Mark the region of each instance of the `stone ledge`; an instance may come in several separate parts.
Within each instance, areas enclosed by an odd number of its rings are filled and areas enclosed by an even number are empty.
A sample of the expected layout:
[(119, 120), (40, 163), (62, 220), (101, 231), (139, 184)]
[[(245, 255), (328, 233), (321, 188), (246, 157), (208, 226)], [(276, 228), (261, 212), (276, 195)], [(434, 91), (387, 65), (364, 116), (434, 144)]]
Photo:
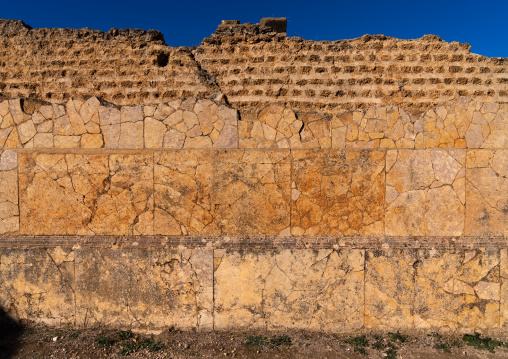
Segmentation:
[(125, 249), (148, 248), (183, 248), (234, 249), (238, 250), (263, 249), (269, 250), (280, 249), (337, 249), (344, 248), (367, 249), (428, 249), (459, 250), (480, 248), (499, 249), (508, 248), (508, 238), (501, 236), (462, 236), (458, 237), (432, 236), (415, 237), (411, 236), (295, 236), (287, 237), (265, 236), (227, 236), (217, 237), (195, 236), (58, 236), (6, 236), (0, 236), (0, 248), (14, 248), (23, 249), (60, 247)]

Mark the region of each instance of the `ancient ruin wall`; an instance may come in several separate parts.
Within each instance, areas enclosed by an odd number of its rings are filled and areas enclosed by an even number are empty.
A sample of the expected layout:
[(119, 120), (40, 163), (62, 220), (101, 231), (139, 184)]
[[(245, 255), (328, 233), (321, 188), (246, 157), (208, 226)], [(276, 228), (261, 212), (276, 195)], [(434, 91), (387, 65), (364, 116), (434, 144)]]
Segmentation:
[(358, 39), (334, 41), (311, 41), (276, 33), (262, 34), (248, 26), (240, 24), (219, 26), (218, 33), (204, 40), (202, 45), (193, 51), (202, 68), (215, 76), (221, 89), (235, 108), (255, 110), (271, 103), (283, 103), (298, 111), (314, 111), (337, 114), (346, 110), (362, 109), (376, 104), (399, 104), (413, 113), (421, 113), (431, 106), (458, 96), (469, 96), (484, 101), (508, 101), (508, 64), (506, 59), (486, 57), (471, 53), (469, 44), (448, 43), (435, 36), (429, 35), (413, 40), (402, 40), (381, 35), (366, 35)]
[(188, 96), (207, 96), (218, 90), (214, 84), (207, 81), (189, 49), (182, 47), (176, 48), (167, 46), (161, 33), (153, 30), (147, 31), (126, 29), (122, 30), (113, 29), (106, 33), (101, 31), (86, 29), (32, 29), (20, 21), (0, 20), (0, 97), (11, 98), (31, 97), (56, 102), (79, 96), (87, 96), (94, 95), (117, 104), (156, 103)]
[[(0, 101), (0, 305), (13, 316), (61, 326), (87, 327), (101, 325), (154, 332), (171, 326), (184, 329), (269, 329), (292, 328), (338, 332), (401, 330), (508, 333), (508, 105), (495, 97), (458, 97), (432, 105), (415, 97), (408, 103), (345, 107), (335, 114), (334, 107), (317, 105), (291, 108), (275, 99), (265, 108), (250, 100), (242, 104), (202, 67), (196, 65), (202, 50), (236, 38), (256, 46), (265, 41), (288, 41), (283, 35), (263, 26), (226, 23), (197, 50), (177, 50), (191, 60), (184, 78), (201, 80), (192, 97), (181, 97), (182, 83), (171, 83), (168, 101), (155, 101), (156, 97), (141, 98), (142, 91), (123, 91), (121, 81), (108, 96), (130, 94), (115, 104), (96, 97), (91, 88), (60, 87), (60, 99), (12, 98), (13, 93), (3, 92), (8, 99)], [(95, 49), (140, 41), (146, 47), (162, 46), (158, 32), (121, 31), (105, 33), (82, 29), (66, 31), (82, 45)], [(3, 22), (3, 40), (38, 32), (61, 33), (65, 30), (31, 30), (21, 23)], [(483, 84), (496, 74), (492, 71), (478, 74)], [(146, 68), (165, 69), (152, 61)], [(502, 82), (498, 92), (507, 91)], [(217, 91), (223, 91), (231, 105)]]
[(298, 111), (334, 114), (380, 104), (398, 104), (411, 113), (421, 113), (431, 106), (458, 96), (467, 96), (483, 101), (507, 102), (508, 65), (506, 59), (485, 57), (471, 53), (469, 44), (449, 43), (430, 35), (414, 40), (402, 40), (389, 37), (366, 35), (358, 39), (333, 41), (311, 41), (285, 35), (263, 26), (229, 22), (219, 25), (218, 30), (194, 49), (168, 47), (158, 31), (126, 30), (113, 29), (106, 33), (88, 29), (32, 29), (20, 21), (0, 20), (0, 96), (7, 98), (31, 97), (56, 102), (79, 96), (96, 96), (119, 105), (162, 102), (188, 96), (206, 96), (221, 90), (234, 108), (249, 112), (257, 112), (267, 104), (276, 103), (284, 104)]

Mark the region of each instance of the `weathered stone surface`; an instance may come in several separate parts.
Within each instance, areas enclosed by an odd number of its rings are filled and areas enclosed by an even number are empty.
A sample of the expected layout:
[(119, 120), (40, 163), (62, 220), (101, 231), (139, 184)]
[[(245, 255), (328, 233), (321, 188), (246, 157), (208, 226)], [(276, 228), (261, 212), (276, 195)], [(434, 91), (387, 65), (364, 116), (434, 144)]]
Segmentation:
[(332, 120), (332, 148), (339, 148), (414, 148), (416, 138), (423, 130), (419, 125), (419, 121), (415, 122), (408, 113), (401, 108), (394, 106), (374, 106), (366, 110), (361, 110), (345, 113), (337, 117)]
[(83, 249), (76, 252), (76, 297), (77, 327), (90, 327), (101, 325), (141, 330), (157, 331), (170, 327), (185, 329), (213, 329), (213, 287), (213, 251), (206, 249), (184, 250), (160, 250), (152, 249), (131, 251), (95, 249)]
[(487, 234), (508, 236), (508, 150), (470, 150), (467, 154), (467, 170), (466, 201), (467, 199), (465, 235), (478, 235)]
[(500, 328), (503, 330), (507, 330), (508, 326), (508, 249), (504, 248), (500, 250), (500, 279), (501, 283), (500, 290)]
[(508, 114), (505, 108), (501, 112), (498, 104), (482, 103), (466, 97), (462, 97), (442, 104), (429, 111), (423, 116), (421, 120), (425, 127), (423, 136), (425, 148), (448, 147), (467, 148), (471, 149), (480, 148), (506, 148), (508, 144)]
[(102, 148), (103, 144), (104, 144), (103, 137), (101, 134), (85, 134), (81, 136), (80, 148)]
[(0, 170), (0, 234), (16, 232), (19, 230), (19, 218), (18, 195), (18, 185), (17, 160), (15, 166), (10, 163), (10, 158), (3, 155), (11, 151), (5, 151), (0, 158), (1, 159), (0, 168), (2, 167), (6, 170)]
[[(240, 137), (239, 148), (300, 148), (305, 147), (302, 143), (300, 132), (304, 126), (303, 122), (296, 118), (294, 111), (281, 105), (272, 105), (262, 110), (256, 118), (251, 120), (244, 120), (239, 123), (239, 131)], [(316, 128), (316, 133), (319, 137), (316, 139), (310, 129), (306, 128), (305, 139), (307, 147), (315, 147), (320, 148), (319, 139), (325, 137), (329, 139), (329, 125), (326, 131), (320, 131)]]
[(365, 257), (365, 327), (380, 330), (392, 330), (413, 329), (414, 323), (413, 316), (414, 310), (415, 285), (414, 281), (418, 259), (416, 250), (367, 250)]
[(212, 215), (212, 184), (214, 168), (212, 162), (213, 156), (210, 152), (201, 150), (192, 151), (172, 151), (155, 154), (154, 163), (155, 210), (154, 215), (154, 226), (156, 234), (178, 235), (182, 234), (198, 235), (217, 235), (219, 231)]
[(290, 328), (339, 332), (350, 332), (363, 328), (363, 310), (364, 252), (360, 250), (297, 250), (263, 251), (249, 250), (251, 251), (216, 251), (214, 276), (215, 328), (220, 329), (232, 328), (245, 329), (267, 328), (271, 329)]
[(435, 150), (387, 150), (386, 198), (385, 235), (463, 235), (464, 231), (465, 193), (465, 163), (466, 155), (464, 150)]
[(153, 234), (153, 182), (152, 157), (148, 155), (74, 155), (25, 153), (20, 156), (21, 228), (22, 233), (35, 235), (56, 234)]
[(478, 250), (461, 252), (428, 250), (419, 250), (415, 287), (416, 291), (414, 324), (416, 329), (447, 331), (456, 331), (464, 333), (474, 330), (495, 329), (499, 327), (500, 315), (500, 278), (499, 273), (500, 255), (498, 250)]
[(383, 234), (384, 230), (383, 225), (385, 180), (385, 153), (380, 151), (301, 150), (292, 151), (294, 158), (294, 173), (292, 187), (292, 223), (291, 234), (296, 235), (366, 235)]
[(144, 123), (145, 129), (144, 127), (145, 144), (146, 148), (162, 148), (166, 126), (162, 122), (149, 117), (147, 117)]
[(194, 151), (157, 153), (155, 159), (155, 224), (156, 232), (162, 234), (172, 234), (215, 235), (222, 234), (235, 235), (249, 233), (256, 235), (276, 235), (289, 227), (289, 185), (290, 167), (288, 151), (265, 152), (237, 150), (235, 151)]
[[(23, 318), (40, 322), (57, 327), (74, 325), (75, 317), (74, 270), (74, 256), (71, 249), (48, 250), (42, 249), (31, 249), (25, 250), (0, 248), (0, 307), (7, 308), (18, 318)], [(60, 260), (55, 257), (56, 251), (61, 256)]]

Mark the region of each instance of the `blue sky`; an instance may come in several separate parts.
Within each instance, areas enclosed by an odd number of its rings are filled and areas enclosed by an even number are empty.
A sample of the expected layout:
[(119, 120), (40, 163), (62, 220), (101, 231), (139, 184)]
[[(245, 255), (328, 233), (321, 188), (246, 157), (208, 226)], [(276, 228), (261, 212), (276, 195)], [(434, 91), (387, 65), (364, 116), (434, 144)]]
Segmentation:
[(0, 18), (20, 19), (33, 27), (86, 27), (106, 31), (111, 28), (128, 28), (155, 29), (162, 32), (167, 43), (172, 46), (198, 45), (204, 37), (210, 36), (222, 19), (237, 19), (243, 22), (258, 22), (264, 16), (288, 17), (288, 36), (297, 36), (311, 40), (335, 40), (353, 38), (368, 34), (381, 34), (405, 39), (418, 38), (425, 34), (435, 34), (447, 41), (456, 41), (470, 43), (472, 52), (487, 56), (508, 57), (508, 0), (458, 1), (453, 0), (401, 1), (384, 0), (342, 1), (269, 1), (265, 0), (243, 1), (197, 1), (181, 0), (177, 2), (156, 0), (144, 1), (89, 0), (85, 1), (39, 1), (28, 0), (23, 2), (4, 1), (0, 7)]

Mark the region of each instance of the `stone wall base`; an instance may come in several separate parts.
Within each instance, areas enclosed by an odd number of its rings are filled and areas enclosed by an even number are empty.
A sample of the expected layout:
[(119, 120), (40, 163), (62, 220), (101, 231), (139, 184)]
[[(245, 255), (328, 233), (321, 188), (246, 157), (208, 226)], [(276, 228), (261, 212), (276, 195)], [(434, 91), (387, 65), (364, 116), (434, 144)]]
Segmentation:
[(12, 236), (0, 238), (0, 306), (13, 316), (55, 326), (85, 327), (104, 326), (154, 332), (167, 328), (206, 330), (259, 330), (300, 329), (338, 333), (401, 330), (412, 331), (508, 333), (508, 244), (503, 237), (243, 237), (222, 237), (218, 238), (150, 236), (118, 237), (110, 236), (40, 237)]

